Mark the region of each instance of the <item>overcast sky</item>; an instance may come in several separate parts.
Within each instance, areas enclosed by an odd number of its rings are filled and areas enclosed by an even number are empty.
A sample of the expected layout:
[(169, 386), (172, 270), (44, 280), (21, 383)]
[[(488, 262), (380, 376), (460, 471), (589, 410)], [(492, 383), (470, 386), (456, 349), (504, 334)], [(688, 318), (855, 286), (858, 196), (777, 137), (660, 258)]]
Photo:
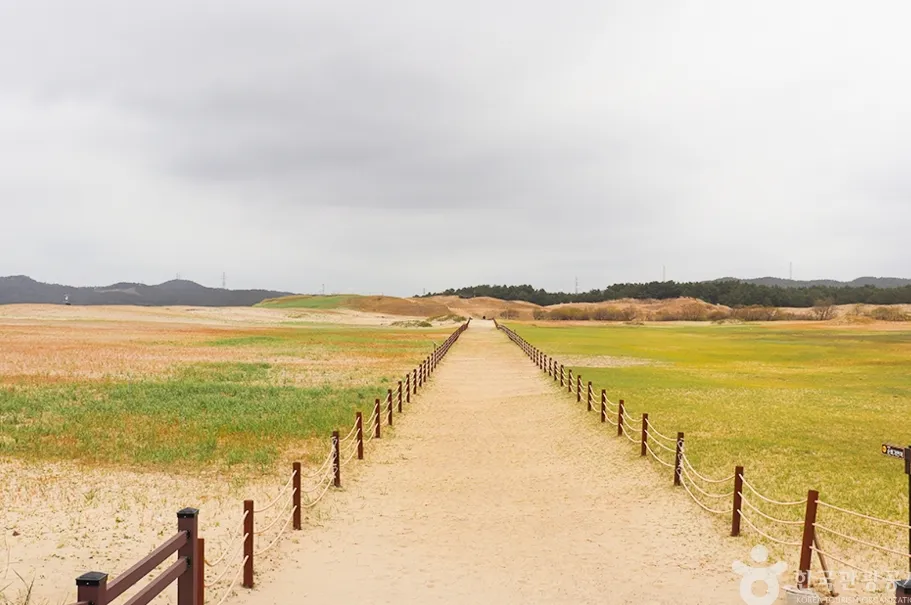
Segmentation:
[(218, 286), (225, 271), (230, 287), (403, 294), (481, 283), (529, 283), (550, 289), (588, 289), (616, 282), (661, 279), (690, 280), (787, 274), (792, 260), (796, 279), (910, 274), (908, 248), (911, 208), (911, 2), (602, 0), (580, 2), (271, 0), (237, 1), (8, 0), (0, 6), (0, 275), (27, 274), (41, 280), (84, 286), (135, 280), (153, 284), (176, 276)]

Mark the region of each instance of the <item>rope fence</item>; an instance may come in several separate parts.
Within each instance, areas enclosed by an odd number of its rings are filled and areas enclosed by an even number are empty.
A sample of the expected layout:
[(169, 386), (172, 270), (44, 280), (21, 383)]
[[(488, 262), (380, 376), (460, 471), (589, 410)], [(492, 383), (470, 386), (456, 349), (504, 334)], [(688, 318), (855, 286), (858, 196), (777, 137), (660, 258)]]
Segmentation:
[[(378, 397), (368, 423), (366, 436), (362, 412), (356, 412), (354, 423), (342, 438), (333, 430), (327, 455), (315, 470), (304, 471), (300, 462), (294, 462), (288, 479), (266, 505), (256, 508), (253, 500), (244, 500), (241, 521), (225, 538), (226, 546), (219, 556), (211, 560), (205, 557), (205, 540), (198, 532), (198, 509), (187, 508), (178, 512), (178, 533), (109, 583), (106, 573), (92, 572), (77, 577), (77, 605), (108, 605), (153, 571), (175, 552), (179, 559), (124, 605), (148, 603), (173, 583), (177, 584), (177, 605), (204, 605), (207, 588), (217, 588), (233, 572), (232, 580), (224, 589), (216, 603), (222, 605), (234, 591), (239, 580), (244, 588), (254, 588), (254, 562), (278, 545), (290, 528), (297, 532), (302, 529), (302, 510), (315, 508), (333, 488), (341, 488), (341, 471), (355, 459), (363, 460), (365, 443), (381, 437), (381, 427), (384, 417), (392, 427), (394, 410), (403, 413), (403, 403), (409, 403), (426, 384), (440, 362), (470, 324), (470, 318), (398, 382), (395, 390), (388, 388), (382, 409)], [(261, 521), (261, 516), (271, 511), (272, 519)], [(260, 540), (259, 550), (254, 546)]]
[[(812, 583), (812, 565), (814, 552), (823, 571), (816, 579), (823, 579), (834, 597), (835, 592), (827, 565), (826, 557), (858, 571), (869, 573), (864, 563), (848, 561), (852, 555), (822, 550), (819, 544), (819, 533), (846, 544), (902, 559), (911, 571), (911, 524), (884, 519), (854, 511), (819, 500), (818, 492), (809, 489), (806, 499), (788, 501), (776, 499), (762, 493), (744, 477), (744, 467), (736, 466), (734, 474), (721, 478), (713, 478), (698, 471), (686, 454), (684, 434), (679, 432), (676, 439), (655, 429), (646, 412), (634, 419), (621, 398), (616, 405), (608, 399), (604, 389), (600, 389), (600, 406), (594, 405), (598, 390), (588, 381), (584, 387), (582, 376), (532, 345), (513, 330), (494, 320), (495, 325), (539, 367), (580, 403), (585, 402), (588, 411), (600, 411), (600, 422), (617, 427), (617, 436), (639, 445), (641, 457), (654, 459), (661, 467), (673, 469), (674, 486), (681, 486), (696, 505), (712, 515), (731, 515), (731, 536), (742, 535), (742, 524), (752, 533), (770, 542), (786, 548), (799, 548), (800, 563), (797, 575), (798, 588), (807, 589)], [(862, 524), (894, 530), (909, 540), (908, 552), (856, 534), (853, 530)], [(847, 529), (817, 522), (818, 511), (834, 519), (840, 516)], [(665, 452), (675, 454), (674, 463), (669, 462), (662, 456)], [(905, 451), (906, 461), (911, 459), (911, 448)], [(729, 507), (719, 507), (726, 499), (730, 502)], [(632, 425), (641, 419), (641, 426)], [(792, 512), (795, 518), (786, 519)]]

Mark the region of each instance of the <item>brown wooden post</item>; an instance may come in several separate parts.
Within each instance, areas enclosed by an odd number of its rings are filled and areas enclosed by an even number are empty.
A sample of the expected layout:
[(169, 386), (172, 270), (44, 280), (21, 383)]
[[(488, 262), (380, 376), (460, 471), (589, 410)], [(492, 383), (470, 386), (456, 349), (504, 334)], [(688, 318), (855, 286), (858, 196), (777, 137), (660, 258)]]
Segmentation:
[(620, 398), (618, 405), (618, 436), (624, 436), (624, 400)]
[(564, 365), (560, 363), (560, 386), (561, 388), (565, 386), (565, 376)]
[(605, 389), (601, 389), (600, 410), (600, 415), (601, 413), (600, 419), (602, 423), (606, 423), (606, 393)]
[(79, 576), (76, 580), (77, 590), (77, 598), (80, 603), (89, 603), (92, 605), (107, 605), (109, 601), (107, 597), (107, 584), (108, 574), (101, 572), (89, 572)]
[(254, 584), (253, 574), (254, 564), (254, 504), (253, 500), (244, 500), (244, 543), (243, 547), (244, 563), (243, 578), (242, 585), (246, 588), (252, 588)]
[(332, 461), (334, 472), (334, 479), (333, 483), (334, 487), (341, 487), (340, 473), (341, 469), (340, 450), (339, 431), (337, 430), (332, 432)]
[(294, 475), (292, 483), (293, 487), (292, 496), (292, 505), (294, 509), (293, 516), (293, 530), (301, 530), (301, 517), (302, 513), (301, 504), (301, 462), (293, 462), (293, 471)]
[(405, 383), (406, 403), (410, 404), (411, 400), (411, 374), (407, 372)]
[(418, 375), (417, 369), (413, 369), (413, 378), (412, 382), (413, 390), (414, 394), (416, 395), (418, 391)]
[(553, 377), (554, 381), (558, 380), (557, 368), (558, 364), (555, 360), (552, 360), (553, 370)]
[(389, 426), (393, 426), (393, 405), (391, 395), (387, 399), (388, 402), (387, 407), (387, 421)]
[(357, 450), (357, 454), (358, 460), (363, 460), (364, 454), (364, 446), (363, 425), (362, 412), (356, 412), (356, 428)]
[(393, 407), (394, 401), (393, 389), (387, 389), (387, 396), (389, 403), (390, 411)]
[(681, 485), (682, 465), (682, 460), (684, 445), (684, 432), (678, 432), (675, 456), (674, 475), (674, 485), (677, 486)]
[(193, 566), (200, 565), (197, 549), (198, 543), (198, 518), (199, 510), (194, 508), (185, 508), (177, 512), (178, 524), (178, 532), (187, 532), (187, 541), (177, 552), (178, 559), (185, 558), (188, 563), (188, 569), (177, 578), (177, 605), (198, 605), (197, 601), (199, 594), (197, 583), (198, 574)]
[(581, 402), (582, 375), (578, 375), (577, 378), (577, 383), (576, 387), (577, 395), (577, 402)]
[(205, 601), (205, 542), (204, 538), (198, 538), (198, 543), (197, 548), (199, 564), (195, 566), (195, 573), (197, 574), (196, 583), (198, 592), (197, 597), (197, 601), (198, 605), (203, 605)]
[(735, 466), (735, 473), (733, 501), (732, 526), (731, 536), (739, 536), (741, 529), (742, 502), (743, 482), (743, 477), (744, 471), (742, 466)]
[(568, 378), (567, 383), (567, 387), (568, 393), (572, 393), (573, 385), (573, 380), (572, 369), (570, 368), (567, 373)]
[(642, 419), (641, 449), (641, 456), (647, 456), (647, 447), (648, 425), (648, 414), (643, 412)]
[(809, 490), (808, 493), (805, 513), (804, 526), (800, 558), (798, 580), (798, 587), (804, 589), (808, 587), (810, 576), (810, 569), (812, 561), (813, 545), (817, 512), (818, 498), (818, 492), (814, 490)]
[(403, 399), (402, 395), (403, 389), (403, 385), (401, 380), (399, 380), (398, 383), (397, 395), (398, 407), (398, 413), (402, 413), (403, 409), (402, 404), (403, 406)]
[(380, 399), (376, 397), (374, 409), (375, 423), (374, 438), (381, 438), (381, 416)]
[(592, 382), (588, 380), (587, 387), (587, 411), (592, 411)]

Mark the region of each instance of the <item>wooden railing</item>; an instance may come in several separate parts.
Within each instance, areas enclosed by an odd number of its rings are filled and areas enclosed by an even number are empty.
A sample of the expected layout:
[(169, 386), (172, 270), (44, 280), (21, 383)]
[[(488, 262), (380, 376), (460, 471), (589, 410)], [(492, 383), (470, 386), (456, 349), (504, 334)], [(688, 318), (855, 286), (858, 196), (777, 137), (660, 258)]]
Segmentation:
[[(403, 402), (408, 403), (425, 385), (444, 357), (470, 324), (470, 318), (400, 380), (395, 390), (388, 389), (383, 405), (376, 399), (372, 417), (368, 421), (369, 435), (365, 437), (362, 413), (357, 411), (353, 426), (344, 438), (340, 438), (340, 431), (333, 431), (326, 461), (319, 470), (305, 476), (316, 481), (316, 489), (301, 488), (302, 468), (300, 462), (294, 462), (288, 482), (271, 503), (257, 510), (253, 500), (245, 500), (242, 522), (235, 541), (237, 549), (232, 546), (212, 563), (207, 562), (205, 554), (205, 540), (198, 535), (199, 509), (185, 508), (177, 513), (178, 521), (177, 533), (131, 567), (109, 582), (107, 572), (91, 572), (80, 575), (76, 580), (78, 605), (107, 605), (125, 593), (176, 553), (176, 561), (122, 605), (145, 605), (177, 581), (177, 605), (204, 605), (206, 588), (205, 567), (222, 564), (226, 568), (218, 578), (226, 577), (227, 567), (239, 562), (236, 574), (221, 599), (222, 604), (242, 574), (242, 587), (254, 587), (254, 559), (275, 546), (289, 525), (295, 530), (301, 530), (301, 510), (316, 505), (332, 487), (340, 488), (342, 467), (354, 459), (363, 460), (364, 444), (375, 438), (380, 438), (383, 416), (392, 426), (394, 410), (403, 413)], [(277, 506), (289, 489), (292, 497), (278, 508), (273, 520), (263, 530), (255, 531), (255, 521), (258, 515)], [(254, 551), (254, 538), (272, 527), (278, 527), (279, 535), (260, 551)], [(302, 493), (320, 494), (302, 502)]]
[(108, 574), (101, 572), (90, 572), (77, 577), (77, 605), (106, 605), (126, 592), (176, 552), (177, 560), (154, 580), (127, 601), (123, 605), (146, 605), (175, 581), (177, 582), (177, 605), (201, 605), (199, 598), (201, 593), (200, 574), (193, 571), (202, 564), (198, 553), (198, 509), (186, 508), (177, 512), (179, 532), (108, 584)]

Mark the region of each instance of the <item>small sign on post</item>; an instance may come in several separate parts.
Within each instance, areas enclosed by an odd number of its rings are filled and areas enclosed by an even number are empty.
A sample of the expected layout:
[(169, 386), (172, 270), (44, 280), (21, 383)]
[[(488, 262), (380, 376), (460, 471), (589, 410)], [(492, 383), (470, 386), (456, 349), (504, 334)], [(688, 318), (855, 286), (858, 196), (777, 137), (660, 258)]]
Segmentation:
[(906, 474), (908, 471), (908, 461), (905, 457), (905, 448), (888, 444), (882, 444), (881, 450), (882, 454), (887, 456), (906, 460)]
[(891, 457), (904, 460), (904, 469), (905, 473), (908, 477), (909, 521), (909, 571), (911, 571), (911, 444), (906, 448), (883, 443), (881, 448), (882, 454)]

